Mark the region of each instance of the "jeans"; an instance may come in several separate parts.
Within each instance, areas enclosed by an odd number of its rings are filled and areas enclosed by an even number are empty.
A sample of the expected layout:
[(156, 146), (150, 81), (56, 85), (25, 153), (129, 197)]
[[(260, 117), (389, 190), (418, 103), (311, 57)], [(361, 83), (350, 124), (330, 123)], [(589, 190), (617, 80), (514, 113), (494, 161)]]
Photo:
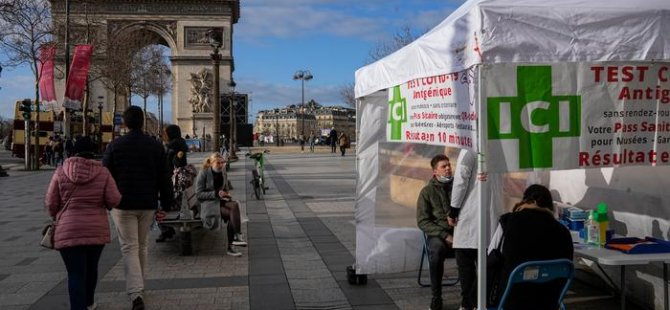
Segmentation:
[(132, 301), (138, 297), (143, 297), (144, 285), (144, 272), (146, 269), (148, 238), (148, 233), (154, 217), (155, 210), (122, 210), (114, 208), (111, 212), (112, 219), (115, 225), (119, 238), (124, 264), (124, 268), (126, 283), (126, 290)]
[(68, 290), (71, 310), (83, 310), (94, 303), (94, 296), (97, 283), (98, 269), (98, 264), (104, 245), (85, 245), (66, 248), (60, 250), (60, 254), (65, 264), (68, 275)]
[(315, 147), (315, 143), (313, 142), (311, 143), (310, 144), (310, 151), (313, 152), (314, 152)]
[(456, 262), (458, 267), (459, 278), (461, 285), (461, 298), (462, 296), (461, 307), (468, 309), (474, 309), (477, 305), (477, 249), (455, 249)]
[(337, 145), (333, 144), (331, 144), (331, 153), (336, 153), (337, 147)]
[(437, 297), (441, 299), (442, 295), (442, 281), (444, 273), (444, 262), (447, 257), (448, 249), (445, 240), (439, 237), (432, 236), (428, 238), (429, 260), (429, 268), (431, 283), (431, 290), (433, 299)]
[(223, 219), (228, 222), (227, 228), (228, 246), (232, 245), (234, 238), (234, 234), (241, 234), (241, 219), (239, 205), (236, 201), (230, 201), (226, 202), (222, 201), (221, 204), (221, 214)]

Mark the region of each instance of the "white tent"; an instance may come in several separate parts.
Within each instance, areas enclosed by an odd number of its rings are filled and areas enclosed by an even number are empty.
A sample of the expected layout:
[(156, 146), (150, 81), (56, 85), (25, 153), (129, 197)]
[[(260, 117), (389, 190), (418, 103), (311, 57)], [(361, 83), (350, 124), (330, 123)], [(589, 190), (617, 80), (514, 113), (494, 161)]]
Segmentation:
[[(420, 234), (412, 220), (412, 200), (421, 184), (410, 181), (427, 177), (425, 157), (447, 147), (466, 148), (479, 153), (483, 171), (502, 172), (581, 169), (563, 173), (546, 182), (571, 202), (592, 201), (603, 197), (586, 197), (584, 184), (590, 185), (588, 168), (598, 168), (606, 182), (593, 188), (602, 189), (601, 196), (624, 191), (631, 192), (631, 183), (621, 184), (610, 166), (625, 172), (625, 177), (636, 178), (634, 171), (650, 172), (645, 168), (618, 168), (628, 166), (667, 166), (670, 161), (670, 0), (629, 1), (625, 0), (563, 1), (517, 0), (472, 0), (465, 3), (436, 27), (412, 43), (381, 60), (357, 70), (355, 91), (358, 102), (358, 183), (356, 209), (357, 240), (356, 267), (359, 273), (396, 272), (416, 268), (420, 247)], [(669, 183), (660, 175), (651, 175), (652, 180), (632, 190), (642, 192), (643, 202), (649, 204), (663, 203), (670, 199), (660, 185)], [(489, 219), (480, 215), (480, 248), (488, 242)], [(660, 219), (661, 230), (668, 228), (666, 203), (661, 211), (644, 213)], [(646, 205), (625, 209), (614, 217), (622, 218), (636, 210), (654, 208)], [(641, 196), (616, 195), (621, 199), (638, 202)], [(630, 227), (627, 233), (647, 233)], [(515, 183), (507, 181), (503, 186), (508, 190)], [(480, 285), (484, 275), (480, 271)]]

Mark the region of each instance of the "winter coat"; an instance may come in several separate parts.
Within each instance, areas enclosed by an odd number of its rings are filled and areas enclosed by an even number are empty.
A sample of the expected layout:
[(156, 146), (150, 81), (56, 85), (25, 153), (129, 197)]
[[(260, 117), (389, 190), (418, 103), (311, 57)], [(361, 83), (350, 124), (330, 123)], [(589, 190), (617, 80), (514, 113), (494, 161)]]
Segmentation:
[[(503, 261), (499, 286), (504, 288), (511, 272), (519, 265), (524, 262), (538, 260), (547, 260), (564, 258), (572, 261), (574, 250), (571, 236), (569, 231), (553, 217), (553, 213), (546, 209), (542, 209), (534, 205), (527, 204), (519, 211), (502, 215), (490, 246), (489, 251), (499, 244), (499, 239), (504, 239), (499, 249), (502, 253)], [(511, 309), (550, 309), (555, 306), (555, 300), (550, 298), (563, 288), (561, 283), (550, 282), (541, 287), (527, 286), (519, 287), (517, 292), (512, 291), (506, 304)]]
[(350, 143), (349, 138), (345, 133), (341, 133), (339, 139), (338, 138), (339, 146), (343, 148), (348, 148), (350, 147)]
[(134, 129), (127, 134), (112, 141), (108, 146), (103, 156), (103, 165), (108, 168), (115, 180), (119, 190), (123, 195), (122, 200), (117, 208), (124, 210), (156, 210), (158, 206), (159, 192), (161, 203), (164, 207), (173, 204), (172, 184), (166, 169), (166, 156), (162, 144), (138, 129)]
[[(196, 180), (196, 196), (200, 204), (200, 216), (204, 227), (211, 230), (220, 229), (222, 220), (220, 206), (221, 201), (218, 195), (218, 189), (214, 189), (214, 178), (212, 169), (211, 168), (201, 169)], [(223, 170), (223, 178), (224, 190), (228, 191), (229, 187), (229, 183), (226, 172)]]
[[(479, 201), (480, 192), (477, 177), (477, 160), (475, 154), (471, 151), (463, 149), (460, 152), (455, 169), (453, 185), (451, 197), (451, 208), (450, 213), (457, 213), (458, 222), (454, 229), (454, 237), (453, 248), (470, 249), (477, 249), (479, 244), (478, 240), (479, 224), (479, 212), (480, 208)], [(502, 200), (502, 177), (498, 174), (489, 174), (487, 178), (487, 195), (489, 199), (484, 205), (488, 217), (491, 224), (487, 236), (490, 236), (497, 223), (499, 217), (504, 204)]]
[[(180, 137), (173, 139), (169, 140), (166, 147), (166, 154), (167, 158), (166, 163), (171, 176), (172, 172), (175, 168), (183, 167), (187, 165), (187, 157), (188, 147), (184, 139)], [(183, 152), (179, 158), (179, 152)]]
[(448, 234), (453, 234), (453, 229), (448, 224), (446, 219), (450, 206), (452, 186), (453, 182), (449, 182), (445, 184), (439, 182), (433, 177), (425, 187), (420, 192), (417, 202), (417, 226), (428, 236), (436, 236), (445, 239)]
[[(83, 245), (98, 245), (110, 242), (110, 231), (107, 214), (107, 210), (117, 206), (121, 200), (121, 195), (109, 171), (99, 162), (79, 157), (71, 157), (66, 160), (62, 166), (57, 168), (49, 185), (45, 200), (45, 206), (50, 216), (54, 218), (60, 216), (55, 231), (54, 240), (56, 249), (60, 249)], [(61, 213), (69, 199), (69, 202), (66, 209)]]

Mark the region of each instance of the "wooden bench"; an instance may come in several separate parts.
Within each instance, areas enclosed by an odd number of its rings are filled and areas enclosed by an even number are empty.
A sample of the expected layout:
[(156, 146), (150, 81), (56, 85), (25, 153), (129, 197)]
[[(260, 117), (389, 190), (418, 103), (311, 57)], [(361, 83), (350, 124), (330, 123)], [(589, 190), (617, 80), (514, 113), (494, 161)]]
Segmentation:
[[(192, 215), (191, 208), (197, 205), (197, 198), (194, 191), (194, 185), (184, 191), (185, 199), (182, 197), (181, 210), (173, 211), (167, 213), (165, 218), (159, 224), (171, 227), (179, 232), (180, 246), (182, 255), (193, 255), (192, 236), (192, 230), (202, 227), (202, 223), (199, 217), (193, 218), (190, 216)], [(183, 214), (188, 214), (188, 216), (179, 216)], [(182, 201), (186, 201), (185, 205)]]

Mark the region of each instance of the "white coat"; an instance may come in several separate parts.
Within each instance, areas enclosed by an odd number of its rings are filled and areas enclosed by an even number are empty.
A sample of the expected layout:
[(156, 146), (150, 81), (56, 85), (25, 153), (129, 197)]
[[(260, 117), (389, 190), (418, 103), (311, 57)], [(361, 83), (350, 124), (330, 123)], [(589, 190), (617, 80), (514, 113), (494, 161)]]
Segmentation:
[[(455, 171), (451, 199), (451, 208), (461, 208), (458, 221), (454, 230), (453, 244), (453, 248), (470, 249), (478, 249), (479, 216), (480, 206), (478, 203), (480, 183), (477, 177), (477, 160), (475, 154), (469, 150), (462, 149), (459, 154)], [(502, 180), (500, 175), (495, 175), (489, 174), (487, 178), (489, 194), (489, 203), (485, 209), (489, 216), (489, 240), (497, 224), (498, 217), (502, 214), (503, 205), (502, 198)]]

